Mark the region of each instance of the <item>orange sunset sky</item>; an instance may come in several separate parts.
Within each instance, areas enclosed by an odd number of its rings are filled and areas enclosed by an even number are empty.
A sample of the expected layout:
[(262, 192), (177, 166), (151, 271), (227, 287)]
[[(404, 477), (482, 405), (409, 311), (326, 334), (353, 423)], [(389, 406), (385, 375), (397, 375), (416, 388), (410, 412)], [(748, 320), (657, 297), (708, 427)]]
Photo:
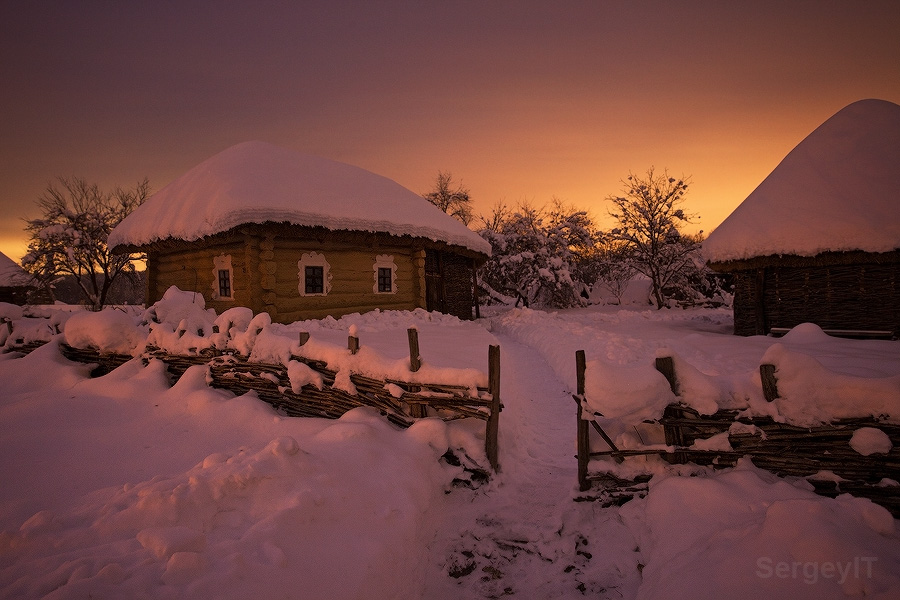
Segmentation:
[(420, 193), (429, 191), (438, 170), (449, 171), (471, 191), (477, 213), (487, 213), (496, 202), (544, 204), (554, 197), (591, 211), (602, 225), (609, 206), (604, 198), (619, 191), (628, 172), (643, 173), (651, 166), (693, 178), (685, 206), (702, 217), (695, 229), (713, 230), (806, 135), (848, 103), (873, 96), (900, 104), (900, 5), (895, 0), (774, 2), (506, 1), (138, 2), (34, 2), (3, 0), (0, 11), (0, 251), (18, 261), (27, 248), (22, 219), (38, 217), (35, 201), (55, 177), (77, 175), (107, 187), (130, 187), (145, 176), (156, 191), (203, 160), (238, 142), (257, 139), (367, 168)]

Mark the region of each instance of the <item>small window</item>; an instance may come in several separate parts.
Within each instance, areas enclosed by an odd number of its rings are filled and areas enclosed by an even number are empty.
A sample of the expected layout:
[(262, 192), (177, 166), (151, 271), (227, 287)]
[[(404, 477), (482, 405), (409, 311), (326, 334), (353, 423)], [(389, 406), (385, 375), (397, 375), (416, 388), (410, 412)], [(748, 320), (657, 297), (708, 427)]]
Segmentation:
[(231, 297), (231, 289), (230, 270), (222, 269), (218, 271), (219, 291), (219, 296), (224, 297)]
[(378, 292), (383, 293), (388, 293), (392, 291), (392, 269), (388, 268), (380, 267), (378, 269)]
[(391, 294), (396, 293), (396, 278), (397, 266), (392, 255), (377, 255), (373, 265), (373, 273), (374, 277), (373, 292), (379, 294)]
[(234, 273), (231, 255), (222, 255), (213, 257), (212, 281), (211, 285), (212, 299), (217, 300), (233, 300)]
[(298, 276), (299, 280), (298, 291), (301, 296), (323, 296), (329, 294), (331, 287), (331, 281), (330, 266), (323, 254), (315, 252), (311, 252), (303, 254), (298, 262)]
[(324, 269), (320, 266), (305, 266), (305, 294), (324, 294)]

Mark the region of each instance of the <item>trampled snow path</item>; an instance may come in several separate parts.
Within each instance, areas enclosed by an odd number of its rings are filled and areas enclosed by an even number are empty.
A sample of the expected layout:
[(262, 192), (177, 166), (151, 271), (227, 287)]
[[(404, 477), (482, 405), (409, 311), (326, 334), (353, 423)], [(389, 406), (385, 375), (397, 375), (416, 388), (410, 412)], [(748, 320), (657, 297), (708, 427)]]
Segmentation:
[(518, 598), (580, 598), (585, 594), (597, 597), (634, 597), (639, 580), (634, 540), (618, 518), (616, 509), (604, 509), (596, 502), (576, 502), (576, 462), (574, 456), (575, 428), (575, 404), (566, 385), (560, 381), (538, 351), (499, 333), (501, 348), (501, 395), (504, 405), (500, 427), (501, 473), (477, 491), (456, 490), (448, 498), (446, 514), (430, 550), (428, 582), (424, 598), (493, 598), (513, 594)]

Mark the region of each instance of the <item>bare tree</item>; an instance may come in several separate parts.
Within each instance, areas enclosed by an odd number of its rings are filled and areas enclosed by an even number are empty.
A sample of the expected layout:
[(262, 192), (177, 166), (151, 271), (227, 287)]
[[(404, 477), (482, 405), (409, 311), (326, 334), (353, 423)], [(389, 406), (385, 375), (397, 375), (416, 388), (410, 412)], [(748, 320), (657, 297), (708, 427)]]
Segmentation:
[(450, 172), (438, 171), (433, 191), (423, 194), (423, 197), (446, 213), (452, 216), (468, 226), (473, 219), (471, 200), (469, 190), (460, 183), (455, 185)]
[(149, 193), (149, 184), (146, 178), (132, 190), (117, 188), (111, 192), (104, 192), (95, 184), (89, 184), (82, 178), (60, 178), (58, 187), (51, 183), (38, 201), (43, 217), (26, 221), (26, 229), (30, 237), (28, 252), (22, 260), (23, 267), (48, 288), (56, 277), (68, 275), (73, 277), (87, 303), (95, 310), (99, 310), (105, 305), (108, 292), (114, 281), (122, 274), (133, 274), (135, 270), (133, 262), (143, 256), (132, 254), (111, 254), (107, 245), (108, 235), (121, 220), (144, 202)]
[(490, 214), (486, 215), (480, 215), (479, 219), (482, 225), (480, 229), (495, 232), (501, 232), (504, 225), (511, 217), (513, 213), (511, 209), (503, 202), (497, 202), (492, 208)]
[(623, 297), (634, 274), (633, 260), (630, 248), (625, 242), (607, 235), (602, 237), (598, 242), (596, 247), (597, 257), (596, 263), (597, 273), (596, 281), (607, 288), (616, 300), (616, 304), (621, 305)]
[(607, 197), (616, 207), (609, 214), (618, 221), (619, 226), (610, 232), (611, 237), (626, 243), (632, 253), (634, 269), (650, 278), (653, 294), (659, 309), (665, 305), (665, 288), (682, 277), (686, 270), (692, 268), (692, 255), (697, 245), (684, 238), (679, 229), (681, 224), (691, 223), (694, 216), (686, 214), (680, 206), (689, 185), (689, 178), (671, 178), (666, 170), (658, 176), (652, 166), (643, 178), (630, 174), (623, 183), (625, 195)]

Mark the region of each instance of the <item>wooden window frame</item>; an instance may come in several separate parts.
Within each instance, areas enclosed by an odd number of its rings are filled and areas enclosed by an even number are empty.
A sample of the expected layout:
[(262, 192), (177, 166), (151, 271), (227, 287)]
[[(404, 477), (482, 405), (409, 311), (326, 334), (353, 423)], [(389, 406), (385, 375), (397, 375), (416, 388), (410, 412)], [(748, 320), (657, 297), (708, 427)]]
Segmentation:
[[(373, 274), (374, 280), (373, 293), (382, 295), (389, 294), (397, 294), (397, 285), (396, 281), (397, 265), (392, 255), (376, 255), (373, 266)], [(383, 274), (384, 270), (390, 270), (390, 289), (385, 289)]]
[[(298, 291), (300, 295), (306, 297), (323, 296), (327, 296), (331, 289), (331, 280), (330, 265), (324, 255), (325, 254), (315, 252), (303, 253), (298, 263)], [(306, 271), (306, 267), (314, 267), (321, 268), (321, 291), (316, 291), (312, 292), (308, 291)]]
[[(213, 257), (212, 282), (212, 299), (220, 301), (234, 301), (234, 273), (231, 255), (226, 254), (222, 254), (217, 256)], [(227, 280), (227, 285), (223, 287), (223, 275)]]

